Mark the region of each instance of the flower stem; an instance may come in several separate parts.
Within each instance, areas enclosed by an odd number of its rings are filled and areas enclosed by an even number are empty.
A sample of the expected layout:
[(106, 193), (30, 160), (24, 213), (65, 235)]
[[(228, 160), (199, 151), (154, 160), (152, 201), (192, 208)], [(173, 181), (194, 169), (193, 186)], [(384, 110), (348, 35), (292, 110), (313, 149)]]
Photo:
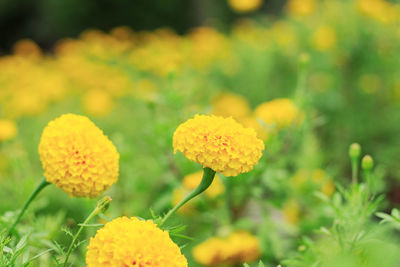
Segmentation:
[(46, 186), (50, 184), (49, 181), (48, 183), (44, 177), (42, 180), (35, 189), (30, 196), (26, 202), (18, 215), (18, 216), (14, 222), (11, 226), (8, 231), (8, 235), (14, 233), (14, 230), (16, 226), (17, 225), (27, 209), (31, 203), (35, 198)]
[(70, 254), (71, 254), (77, 239), (84, 228), (90, 220), (100, 213), (105, 211), (108, 207), (112, 199), (108, 196), (102, 198), (97, 204), (96, 208), (92, 211), (86, 219), (80, 226), (79, 230), (78, 231), (73, 237), (72, 241), (68, 249), (65, 260), (63, 266), (64, 267), (66, 267)]
[(356, 183), (357, 185), (358, 179), (358, 163), (356, 159), (352, 159), (352, 181), (353, 187)]
[(175, 213), (178, 209), (190, 200), (205, 191), (211, 184), (215, 176), (215, 171), (209, 168), (204, 168), (203, 171), (203, 176), (201, 181), (199, 185), (191, 192), (187, 195), (174, 207), (170, 210), (162, 220), (159, 225), (160, 227), (167, 221), (169, 217)]

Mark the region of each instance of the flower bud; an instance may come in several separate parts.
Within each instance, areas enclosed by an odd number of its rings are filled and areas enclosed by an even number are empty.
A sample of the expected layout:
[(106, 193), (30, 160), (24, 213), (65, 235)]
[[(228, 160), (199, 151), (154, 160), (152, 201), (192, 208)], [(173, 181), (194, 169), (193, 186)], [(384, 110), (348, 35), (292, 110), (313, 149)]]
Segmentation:
[(362, 169), (366, 171), (370, 171), (373, 167), (373, 158), (369, 155), (365, 155), (367, 156), (364, 156), (361, 163)]
[(358, 143), (354, 143), (350, 145), (349, 151), (349, 155), (352, 160), (357, 159), (358, 159), (361, 153), (361, 147)]

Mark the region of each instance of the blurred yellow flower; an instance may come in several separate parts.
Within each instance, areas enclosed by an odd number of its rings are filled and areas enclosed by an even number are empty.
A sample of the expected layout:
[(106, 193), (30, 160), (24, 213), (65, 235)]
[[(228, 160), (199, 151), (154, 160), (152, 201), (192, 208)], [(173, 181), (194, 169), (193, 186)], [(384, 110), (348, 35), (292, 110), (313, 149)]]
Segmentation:
[(232, 117), (237, 120), (249, 116), (251, 112), (250, 106), (247, 100), (242, 96), (237, 94), (231, 93), (221, 93), (215, 97), (212, 101), (212, 114), (217, 116), (228, 117)]
[(213, 266), (227, 264), (238, 264), (247, 262), (251, 262), (259, 258), (260, 254), (259, 240), (249, 232), (243, 231), (237, 231), (225, 238), (213, 237), (194, 247), (192, 252), (196, 261), (205, 266)]
[(47, 181), (54, 184), (66, 192), (71, 196), (84, 197), (96, 197), (109, 188), (118, 178), (119, 164), (119, 155), (115, 147), (112, 143), (95, 124), (86, 117), (72, 114), (65, 114), (48, 123), (42, 134), (39, 146), (39, 153), (44, 171), (44, 175)]
[(226, 176), (235, 176), (241, 173), (249, 172), (257, 163), (261, 156), (264, 149), (264, 144), (256, 135), (254, 129), (244, 127), (231, 118), (226, 118), (214, 116), (196, 115), (195, 117), (181, 124), (176, 130), (173, 137), (173, 142), (174, 152), (180, 151), (190, 160), (199, 163), (204, 167), (208, 167), (217, 172), (221, 172)]
[(381, 0), (357, 0), (357, 8), (359, 12), (371, 18), (383, 23), (391, 23), (400, 21), (400, 5), (392, 3), (387, 1)]
[(319, 26), (315, 31), (313, 35), (312, 36), (312, 44), (314, 48), (320, 51), (328, 51), (335, 47), (336, 45), (337, 39), (335, 30), (330, 26)]
[(294, 15), (303, 16), (307, 16), (311, 14), (315, 11), (316, 7), (316, 1), (314, 0), (289, 0), (287, 3), (286, 8), (289, 13), (289, 14)]
[(264, 0), (228, 0), (229, 6), (235, 11), (239, 13), (244, 13), (253, 11), (257, 9), (262, 5), (263, 1)]
[(13, 138), (17, 135), (17, 126), (15, 122), (11, 120), (5, 119), (0, 119), (0, 142), (9, 140)]
[(145, 221), (134, 218), (120, 217), (108, 223), (102, 228), (98, 230), (95, 236), (91, 238), (88, 247), (86, 257), (86, 263), (87, 267), (124, 267), (149, 266), (188, 267), (187, 259), (183, 256), (179, 248), (171, 239), (168, 232), (160, 229), (150, 220)]
[(265, 141), (267, 140), (269, 136), (269, 132), (267, 128), (268, 127), (264, 127), (263, 122), (253, 116), (248, 116), (250, 117), (243, 118), (239, 121), (243, 126), (248, 128), (252, 128), (256, 131), (258, 139), (259, 138)]
[(89, 91), (83, 95), (82, 100), (83, 107), (86, 113), (90, 115), (97, 116), (104, 116), (108, 115), (113, 107), (113, 101), (110, 95), (106, 92), (101, 90), (94, 89)]
[(292, 100), (285, 98), (277, 99), (267, 102), (265, 102), (256, 107), (254, 113), (256, 117), (262, 119), (266, 123), (275, 127), (279, 129), (289, 126), (297, 122), (301, 119), (301, 115), (297, 107)]

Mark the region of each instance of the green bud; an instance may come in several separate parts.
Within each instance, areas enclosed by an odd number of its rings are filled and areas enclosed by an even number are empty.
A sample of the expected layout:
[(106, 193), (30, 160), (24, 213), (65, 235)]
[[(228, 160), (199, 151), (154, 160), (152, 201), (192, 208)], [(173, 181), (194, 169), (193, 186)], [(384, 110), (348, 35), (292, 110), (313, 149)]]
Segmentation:
[(349, 151), (349, 155), (352, 160), (354, 160), (355, 158), (355, 160), (359, 158), (361, 154), (361, 147), (358, 143), (354, 143), (350, 145)]
[(104, 197), (98, 201), (96, 209), (100, 211), (98, 212), (105, 212), (108, 208), (112, 200), (113, 199), (109, 196), (106, 196)]
[(373, 167), (373, 158), (369, 155), (365, 155), (367, 156), (364, 156), (361, 163), (362, 169), (366, 171), (370, 171)]

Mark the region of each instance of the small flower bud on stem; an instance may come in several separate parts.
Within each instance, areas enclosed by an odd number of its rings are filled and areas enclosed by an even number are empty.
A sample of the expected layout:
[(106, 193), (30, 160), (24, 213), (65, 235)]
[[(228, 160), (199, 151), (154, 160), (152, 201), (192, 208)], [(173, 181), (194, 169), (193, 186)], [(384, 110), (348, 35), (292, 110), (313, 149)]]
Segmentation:
[(105, 196), (97, 202), (97, 204), (95, 208), (81, 225), (78, 231), (74, 236), (72, 241), (67, 252), (63, 267), (66, 267), (70, 255), (74, 247), (74, 245), (78, 237), (83, 229), (90, 220), (99, 214), (106, 211), (108, 208), (112, 200), (112, 198), (108, 196)]

